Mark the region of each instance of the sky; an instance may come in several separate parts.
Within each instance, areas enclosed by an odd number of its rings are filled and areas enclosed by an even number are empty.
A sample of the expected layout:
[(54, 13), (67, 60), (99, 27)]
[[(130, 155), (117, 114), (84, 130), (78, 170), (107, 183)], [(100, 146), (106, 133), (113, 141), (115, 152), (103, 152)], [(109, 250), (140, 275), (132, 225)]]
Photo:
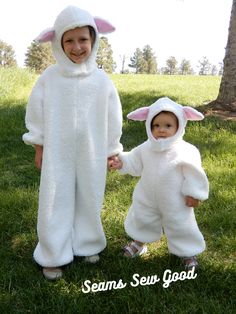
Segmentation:
[(121, 59), (126, 56), (126, 68), (137, 47), (143, 49), (145, 45), (150, 45), (157, 59), (158, 68), (165, 66), (165, 62), (170, 56), (174, 56), (179, 63), (185, 58), (191, 62), (192, 67), (196, 68), (203, 56), (207, 57), (210, 63), (217, 65), (223, 61), (227, 40), (232, 0), (148, 0), (142, 1), (134, 0), (40, 0), (8, 0), (2, 1), (0, 13), (0, 39), (8, 43), (13, 47), (18, 65), (24, 67), (25, 54), (31, 43), (41, 31), (53, 25), (57, 15), (68, 5), (76, 5), (88, 11), (94, 16), (99, 16), (109, 21), (116, 27), (116, 32), (106, 35), (113, 51), (113, 58), (117, 65), (117, 71), (121, 70)]

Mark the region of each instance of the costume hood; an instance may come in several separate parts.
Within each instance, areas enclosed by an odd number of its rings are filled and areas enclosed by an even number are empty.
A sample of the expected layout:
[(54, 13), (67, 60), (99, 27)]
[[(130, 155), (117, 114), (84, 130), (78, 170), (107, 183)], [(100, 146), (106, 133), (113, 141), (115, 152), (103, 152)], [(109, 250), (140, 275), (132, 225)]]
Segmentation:
[[(128, 114), (127, 117), (129, 119), (139, 121), (146, 121), (146, 128), (149, 144), (152, 150), (159, 151), (163, 151), (168, 149), (177, 142), (182, 139), (185, 132), (185, 127), (188, 120), (195, 121), (204, 119), (203, 114), (191, 107), (181, 105), (173, 101), (167, 97), (164, 97), (159, 99), (149, 107), (142, 107)], [(174, 136), (164, 139), (163, 138), (157, 139), (154, 138), (151, 131), (151, 123), (153, 118), (162, 111), (168, 111), (173, 113), (178, 119), (179, 124), (178, 129)]]
[[(53, 27), (45, 30), (35, 39), (40, 43), (51, 41), (52, 46), (52, 50), (60, 70), (64, 75), (69, 76), (84, 75), (89, 74), (97, 67), (96, 60), (96, 56), (99, 44), (99, 38), (98, 33), (106, 34), (114, 31), (115, 29), (110, 23), (106, 21), (101, 18), (96, 17), (92, 17), (89, 12), (86, 11), (74, 6), (68, 6), (58, 15), (56, 19)], [(71, 61), (65, 54), (61, 44), (62, 37), (65, 32), (71, 29), (78, 27), (82, 27), (85, 26), (90, 26), (94, 28), (95, 34), (95, 39), (90, 56), (84, 63), (80, 64), (76, 64)]]

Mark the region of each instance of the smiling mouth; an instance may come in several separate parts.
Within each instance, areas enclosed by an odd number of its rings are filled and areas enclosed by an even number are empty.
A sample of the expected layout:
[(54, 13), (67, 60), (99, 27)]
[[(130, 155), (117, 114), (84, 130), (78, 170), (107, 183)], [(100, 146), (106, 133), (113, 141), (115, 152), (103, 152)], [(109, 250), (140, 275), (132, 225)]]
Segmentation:
[(81, 52), (77, 54), (75, 53), (70, 54), (74, 57), (80, 57), (84, 55), (85, 53), (86, 52)]

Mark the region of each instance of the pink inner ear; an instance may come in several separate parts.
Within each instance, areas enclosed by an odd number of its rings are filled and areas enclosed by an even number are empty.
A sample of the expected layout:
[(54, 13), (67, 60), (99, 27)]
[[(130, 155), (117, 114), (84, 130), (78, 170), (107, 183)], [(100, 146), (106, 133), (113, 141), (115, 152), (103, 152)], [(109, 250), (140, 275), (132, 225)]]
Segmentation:
[(144, 107), (140, 108), (128, 114), (127, 117), (129, 119), (137, 121), (142, 121), (146, 120), (149, 112), (149, 107)]
[(204, 119), (204, 115), (195, 109), (191, 107), (186, 106), (184, 107), (183, 108), (185, 115), (185, 116), (187, 120), (196, 121)]
[(114, 31), (115, 31), (115, 27), (107, 21), (106, 21), (103, 19), (98, 17), (94, 17), (94, 20), (98, 30), (98, 32), (103, 34), (110, 33)]
[(52, 41), (54, 39), (55, 35), (55, 31), (52, 29), (49, 29), (45, 30), (41, 33), (40, 34), (35, 40), (39, 42), (40, 43), (44, 43), (50, 41)]

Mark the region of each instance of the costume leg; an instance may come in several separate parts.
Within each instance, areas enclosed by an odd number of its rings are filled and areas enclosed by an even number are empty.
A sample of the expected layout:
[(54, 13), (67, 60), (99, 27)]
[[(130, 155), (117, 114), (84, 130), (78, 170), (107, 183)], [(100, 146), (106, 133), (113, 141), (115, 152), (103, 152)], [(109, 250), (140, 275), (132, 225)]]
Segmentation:
[(161, 237), (162, 233), (161, 218), (160, 214), (157, 209), (150, 206), (150, 204), (145, 204), (138, 199), (134, 197), (133, 202), (129, 210), (127, 217), (125, 221), (125, 229), (128, 235), (133, 239), (142, 242), (141, 243), (158, 241)]
[(170, 252), (180, 257), (188, 257), (193, 256), (199, 254), (204, 251), (205, 247), (205, 242), (203, 236), (200, 231), (197, 224), (194, 213), (193, 208), (186, 207), (178, 209), (178, 213), (172, 214), (164, 217), (163, 222), (164, 231), (167, 237), (168, 243), (168, 247)]
[(67, 264), (73, 260), (72, 241), (72, 230), (74, 214), (75, 192), (75, 172), (72, 165), (69, 165), (62, 170), (59, 166), (55, 167), (49, 167), (45, 166), (42, 170), (41, 179), (39, 200), (38, 223), (37, 227), (39, 242), (34, 252), (34, 257), (37, 263), (45, 267), (52, 267), (61, 266)]
[(102, 251), (106, 246), (106, 240), (103, 229), (100, 215), (104, 196), (106, 173), (106, 161), (103, 159), (92, 160), (90, 155), (88, 158), (84, 158), (78, 163), (77, 168), (76, 206), (74, 220), (73, 245), (74, 255), (83, 256), (88, 256), (96, 254)]

